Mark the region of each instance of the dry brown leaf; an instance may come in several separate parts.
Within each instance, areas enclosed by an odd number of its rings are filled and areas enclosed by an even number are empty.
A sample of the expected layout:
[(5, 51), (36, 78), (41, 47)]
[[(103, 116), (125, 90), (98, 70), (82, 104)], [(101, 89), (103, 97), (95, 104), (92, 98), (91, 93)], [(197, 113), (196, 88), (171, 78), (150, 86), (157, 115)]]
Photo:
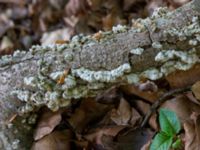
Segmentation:
[(151, 140), (154, 134), (155, 133), (150, 130), (151, 129), (143, 128), (136, 128), (135, 130), (131, 129), (127, 131), (128, 130), (122, 130), (118, 135), (116, 139), (117, 142), (116, 142), (118, 146), (117, 145), (117, 150), (125, 149), (128, 150), (138, 150), (142, 148), (147, 142)]
[(2, 13), (0, 15), (0, 36), (1, 38), (3, 34), (10, 28), (14, 27), (14, 22), (7, 17), (9, 16), (5, 16), (7, 15)]
[(106, 16), (102, 18), (103, 29), (106, 31), (109, 30), (111, 30), (113, 26), (120, 24), (125, 24), (126, 22), (126, 21), (120, 18), (118, 14), (112, 13), (111, 13)]
[(65, 7), (66, 14), (68, 15), (68, 16), (81, 14), (87, 12), (87, 11), (89, 8), (88, 1), (86, 0), (80, 0), (82, 1), (78, 0), (69, 0), (69, 1)]
[(161, 107), (169, 109), (175, 112), (179, 118), (182, 123), (184, 123), (186, 121), (190, 120), (190, 116), (192, 113), (193, 112), (200, 113), (200, 106), (196, 104), (189, 100), (186, 96), (182, 95), (180, 95), (170, 100), (167, 100)]
[(151, 0), (147, 5), (146, 9), (147, 9), (149, 17), (150, 16), (150, 14), (151, 16), (154, 11), (156, 9), (160, 7), (166, 7), (167, 5), (167, 4), (166, 0)]
[(200, 105), (200, 101), (195, 97), (191, 91), (188, 92), (184, 94), (188, 97), (189, 100), (199, 105)]
[(175, 10), (178, 6), (179, 7), (189, 2), (190, 1), (192, 0), (168, 0), (168, 1), (171, 6), (169, 7), (173, 7)]
[(172, 88), (183, 88), (191, 85), (200, 80), (200, 64), (198, 64), (196, 65), (190, 69), (186, 71), (177, 71), (170, 74), (166, 77), (167, 80)]
[(150, 127), (156, 131), (160, 130), (159, 129), (159, 126), (157, 121), (157, 117), (158, 118), (156, 113), (153, 113), (149, 119), (148, 124), (149, 122)]
[(138, 111), (143, 115), (147, 114), (147, 113), (150, 109), (150, 104), (147, 103), (141, 100), (135, 100), (135, 104)]
[(117, 87), (113, 87), (107, 90), (102, 93), (98, 94), (95, 99), (96, 99), (97, 102), (104, 104), (114, 104), (119, 103), (119, 101), (122, 95), (122, 93)]
[(2, 38), (2, 40), (0, 46), (0, 53), (3, 53), (3, 51), (13, 51), (14, 45), (14, 44), (9, 37), (5, 36)]
[(141, 120), (141, 117), (139, 113), (135, 109), (131, 107), (129, 103), (123, 98), (121, 98), (120, 102), (117, 109), (112, 109), (111, 111), (111, 115), (110, 117), (113, 122), (115, 122), (115, 124), (120, 125), (131, 125), (133, 126)]
[(130, 119), (131, 119), (132, 111), (130, 104), (123, 98), (121, 98), (119, 105), (117, 109), (112, 109), (111, 116), (111, 120), (112, 120), (118, 125), (127, 125)]
[(158, 91), (158, 87), (157, 86), (154, 82), (147, 80), (147, 81), (138, 85), (137, 86), (140, 91), (146, 91), (147, 92), (148, 91), (153, 92), (157, 92)]
[(144, 145), (143, 146), (141, 149), (142, 150), (149, 150), (150, 148), (151, 141), (149, 141)]
[(41, 117), (38, 123), (34, 136), (34, 140), (38, 140), (47, 135), (51, 133), (58, 124), (60, 123), (61, 119), (61, 113), (59, 112), (53, 112), (49, 110), (47, 110), (43, 112)]
[(126, 127), (124, 126), (114, 126), (112, 127), (107, 127), (95, 129), (93, 132), (91, 129), (90, 133), (89, 133), (86, 135), (84, 135), (84, 138), (91, 142), (95, 142), (95, 144), (101, 145), (103, 144), (102, 141), (103, 136), (110, 136), (115, 137), (119, 132), (120, 131)]
[(132, 108), (131, 113), (132, 113), (131, 116), (129, 123), (131, 126), (135, 126), (141, 122), (142, 118), (141, 116), (135, 108)]
[(33, 143), (31, 150), (71, 150), (70, 142), (69, 141), (71, 140), (72, 136), (72, 132), (69, 130), (65, 130), (63, 131), (55, 131), (39, 140), (39, 141)]
[(74, 33), (74, 31), (70, 28), (65, 28), (61, 29), (55, 30), (51, 32), (47, 32), (43, 34), (41, 39), (40, 41), (42, 45), (49, 45), (56, 42), (58, 40), (63, 40), (68, 41)]
[(81, 132), (88, 126), (90, 122), (92, 122), (96, 121), (105, 115), (106, 113), (110, 108), (111, 107), (103, 104), (97, 103), (94, 99), (90, 98), (89, 98), (87, 99), (82, 100), (80, 107), (77, 108), (72, 116), (68, 120), (68, 121), (73, 128), (78, 132), (80, 133)]
[(183, 126), (185, 131), (185, 139), (184, 137), (185, 143), (185, 150), (199, 150), (200, 148), (200, 125), (199, 127), (200, 123), (200, 115), (196, 113), (193, 113), (191, 116), (191, 120), (187, 122), (185, 122)]
[(156, 101), (157, 100), (159, 96), (159, 92), (143, 91), (142, 91), (137, 87), (139, 86), (131, 85), (127, 85), (125, 86), (121, 86), (121, 89), (125, 94), (130, 95), (136, 95), (152, 103)]
[[(128, 10), (132, 7), (133, 7), (133, 5), (137, 2), (139, 1), (137, 0), (123, 0), (123, 10), (127, 11)], [(144, 0), (138, 0), (141, 1), (146, 1)]]
[(196, 82), (192, 87), (192, 91), (197, 99), (200, 100), (200, 81)]

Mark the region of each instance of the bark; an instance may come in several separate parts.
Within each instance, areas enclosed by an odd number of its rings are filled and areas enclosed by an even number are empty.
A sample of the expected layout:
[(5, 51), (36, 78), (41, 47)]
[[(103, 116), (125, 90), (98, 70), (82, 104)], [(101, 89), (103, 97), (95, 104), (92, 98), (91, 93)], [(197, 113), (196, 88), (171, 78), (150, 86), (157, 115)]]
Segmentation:
[[(144, 20), (137, 20), (132, 27), (119, 27), (109, 32), (100, 32), (92, 36), (80, 36), (75, 38), (68, 44), (49, 46), (34, 46), (30, 51), (15, 53), (14, 56), (7, 56), (0, 59), (0, 119), (1, 123), (0, 130), (0, 149), (14, 149), (15, 145), (19, 149), (28, 149), (31, 143), (32, 126), (28, 122), (31, 118), (32, 113), (42, 106), (46, 106), (55, 111), (60, 107), (68, 105), (71, 99), (77, 99), (96, 95), (100, 92), (110, 87), (115, 84), (122, 83), (126, 84), (129, 83), (140, 82), (134, 80), (145, 77), (154, 80), (164, 77), (171, 72), (179, 69), (186, 70), (194, 65), (199, 63), (200, 49), (200, 27), (199, 23), (200, 11), (200, 2), (196, 0), (172, 12), (165, 13), (165, 9), (161, 9), (158, 13), (151, 17)], [(173, 53), (173, 57), (164, 58), (157, 60), (154, 58), (163, 50)], [(41, 97), (41, 101), (32, 101), (31, 96), (39, 93)], [(72, 77), (72, 84), (70, 78), (67, 81), (65, 90), (63, 78)], [(64, 72), (59, 76), (54, 78), (52, 73), (59, 72)], [(47, 97), (56, 92), (59, 96), (52, 97)], [(167, 63), (176, 64), (177, 66), (170, 65)], [(167, 68), (167, 72), (162, 70)], [(32, 83), (27, 83), (26, 79)], [(22, 92), (30, 93), (27, 95)], [(30, 113), (24, 114), (25, 111)], [(132, 80), (128, 80), (130, 76)], [(34, 82), (30, 80), (34, 78)]]

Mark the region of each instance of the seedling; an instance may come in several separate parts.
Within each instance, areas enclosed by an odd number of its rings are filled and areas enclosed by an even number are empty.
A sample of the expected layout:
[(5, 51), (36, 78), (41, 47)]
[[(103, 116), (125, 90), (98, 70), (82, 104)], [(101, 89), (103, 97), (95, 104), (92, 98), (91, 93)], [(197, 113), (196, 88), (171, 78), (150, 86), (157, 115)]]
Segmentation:
[(159, 118), (160, 130), (161, 130), (160, 132), (156, 134), (150, 147), (150, 150), (167, 150), (172, 149), (176, 150), (180, 149), (182, 145), (181, 142), (180, 138), (177, 136), (181, 129), (181, 125), (179, 120), (177, 116), (174, 112), (167, 109), (161, 109), (159, 113)]

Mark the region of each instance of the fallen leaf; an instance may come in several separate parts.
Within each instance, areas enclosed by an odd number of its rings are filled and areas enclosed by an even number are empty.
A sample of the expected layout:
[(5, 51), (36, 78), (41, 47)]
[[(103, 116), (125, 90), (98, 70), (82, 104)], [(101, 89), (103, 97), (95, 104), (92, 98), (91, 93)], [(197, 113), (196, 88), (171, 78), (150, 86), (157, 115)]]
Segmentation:
[(143, 146), (141, 149), (142, 150), (149, 150), (150, 148), (151, 141), (149, 141), (144, 145)]
[(89, 8), (88, 1), (86, 0), (81, 0), (83, 1), (77, 0), (69, 0), (69, 1), (65, 7), (66, 14), (68, 15), (68, 16), (81, 14), (87, 12), (87, 11)]
[(39, 141), (33, 143), (31, 150), (71, 150), (71, 146), (70, 141), (72, 137), (72, 132), (69, 130), (66, 130), (62, 131), (55, 131), (39, 140)]
[(157, 114), (155, 113), (153, 113), (149, 119), (148, 124), (149, 122), (150, 127), (156, 131), (158, 131), (159, 130), (159, 126), (157, 120)]
[(112, 120), (118, 125), (127, 125), (129, 121), (131, 118), (132, 112), (130, 104), (123, 98), (121, 98), (119, 105), (117, 109), (113, 109), (111, 112), (111, 120)]
[(147, 103), (141, 100), (136, 100), (134, 101), (136, 106), (135, 106), (139, 112), (143, 115), (147, 114), (147, 113), (150, 109), (150, 104)]
[(135, 129), (125, 130), (125, 129), (121, 131), (120, 132), (117, 137), (116, 140), (117, 146), (117, 150), (138, 150), (142, 148), (147, 142), (151, 140), (154, 134), (155, 133), (150, 130), (146, 128), (137, 128)]
[(115, 137), (120, 131), (126, 127), (127, 126), (114, 126), (112, 127), (107, 127), (99, 128), (94, 130), (90, 130), (88, 134), (84, 135), (84, 138), (91, 142), (95, 142), (95, 144), (102, 145), (103, 145), (102, 139), (104, 135), (109, 136)]
[(97, 102), (104, 104), (115, 104), (119, 103), (120, 99), (121, 99), (122, 93), (117, 87), (113, 87), (103, 92), (98, 94), (95, 99), (96, 99)]
[(90, 98), (82, 100), (80, 107), (77, 108), (72, 116), (67, 120), (74, 129), (76, 131), (79, 133), (80, 133), (84, 130), (85, 130), (88, 125), (92, 122), (98, 121), (99, 119), (103, 117), (110, 108), (111, 107), (103, 104), (97, 103), (94, 99)]
[(194, 66), (190, 69), (186, 71), (176, 71), (168, 75), (166, 78), (172, 88), (183, 88), (191, 85), (200, 80), (200, 64), (198, 64)]
[(13, 27), (14, 27), (14, 22), (13, 21), (9, 19), (7, 15), (3, 13), (1, 13), (0, 18), (0, 36), (1, 38), (3, 34), (6, 33), (7, 30)]
[(154, 102), (158, 99), (159, 95), (159, 91), (157, 92), (146, 91), (142, 91), (137, 87), (139, 86), (131, 85), (127, 85), (125, 86), (121, 86), (120, 88), (125, 94), (130, 95), (135, 95), (140, 97), (148, 101), (149, 102), (153, 103)]
[(153, 92), (157, 92), (158, 91), (158, 87), (157, 86), (154, 82), (147, 80), (147, 81), (138, 85), (137, 86), (140, 91), (146, 91), (147, 92), (148, 91)]
[(139, 124), (142, 120), (142, 117), (135, 108), (132, 107), (131, 112), (132, 113), (131, 116), (129, 123), (131, 126), (135, 126)]
[(175, 9), (178, 7), (179, 7), (189, 2), (191, 0), (168, 0), (169, 4)]
[(111, 110), (111, 114), (110, 117), (113, 122), (115, 122), (115, 124), (120, 125), (130, 125), (134, 126), (135, 125), (141, 121), (141, 117), (139, 113), (138, 114), (137, 110), (130, 106), (130, 104), (123, 98), (121, 98), (120, 102), (117, 109), (115, 108)]
[(0, 46), (0, 53), (2, 53), (4, 51), (12, 51), (12, 50), (14, 47), (14, 45), (10, 38), (6, 36), (5, 35), (2, 39)]
[(190, 92), (187, 92), (183, 95), (187, 96), (188, 99), (193, 102), (199, 105), (200, 105), (200, 101), (194, 96), (193, 92), (189, 91)]
[(195, 96), (199, 101), (200, 99), (200, 81), (196, 82), (192, 87), (192, 91)]
[(178, 95), (180, 96), (176, 96), (176, 97), (166, 101), (162, 106), (161, 104), (161, 108), (166, 108), (170, 110), (175, 112), (179, 118), (182, 124), (183, 123), (186, 121), (190, 120), (190, 116), (192, 113), (193, 112), (200, 113), (200, 106), (196, 104), (189, 100), (186, 96), (182, 95)]
[[(132, 7), (133, 7), (136, 2), (138, 2), (138, 0), (128, 0), (123, 0), (123, 10), (127, 11), (128, 10)], [(139, 0), (140, 1), (145, 1), (143, 0)]]
[(196, 113), (193, 113), (191, 116), (191, 120), (184, 123), (183, 125), (185, 132), (185, 139), (184, 137), (185, 143), (185, 150), (199, 150), (200, 148), (200, 144), (199, 146), (200, 140), (200, 126), (199, 128), (200, 122), (200, 115)]
[(73, 34), (73, 30), (69, 28), (65, 28), (61, 29), (55, 30), (51, 32), (45, 32), (42, 36), (41, 40), (40, 40), (42, 45), (49, 45), (53, 43), (54, 43), (59, 40), (63, 40), (68, 41), (74, 33)]
[(42, 114), (40, 119), (37, 125), (36, 130), (34, 134), (34, 140), (38, 140), (51, 133), (58, 124), (60, 123), (61, 119), (61, 113), (59, 111), (55, 112), (53, 112), (49, 110), (45, 110)]

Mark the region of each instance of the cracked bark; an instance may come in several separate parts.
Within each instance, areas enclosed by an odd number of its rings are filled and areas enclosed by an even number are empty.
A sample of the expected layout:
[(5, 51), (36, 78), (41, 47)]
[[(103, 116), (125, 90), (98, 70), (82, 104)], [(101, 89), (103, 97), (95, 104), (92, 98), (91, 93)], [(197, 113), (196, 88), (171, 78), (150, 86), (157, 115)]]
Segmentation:
[[(7, 64), (0, 64), (0, 125), (0, 149), (12, 149), (13, 140), (20, 139), (19, 147), (16, 149), (26, 149), (30, 146), (32, 130), (27, 129), (27, 126), (21, 124), (22, 119), (27, 116), (18, 117), (13, 121), (14, 127), (8, 129), (9, 120), (17, 113), (17, 109), (24, 104), (9, 93), (16, 89), (30, 89), (23, 84), (24, 77), (33, 76), (37, 76), (39, 69), (38, 60), (43, 59), (49, 62), (51, 66), (51, 71), (62, 71), (71, 66), (73, 69), (83, 67), (94, 71), (105, 70), (111, 70), (116, 68), (125, 63), (129, 63), (131, 66), (131, 72), (141, 72), (152, 67), (159, 67), (163, 64), (155, 61), (155, 57), (160, 50), (152, 48), (152, 42), (158, 42), (162, 43), (164, 49), (177, 49), (182, 51), (186, 51), (195, 47), (197, 51), (198, 56), (200, 56), (199, 43), (195, 46), (190, 46), (188, 41), (194, 37), (194, 35), (192, 35), (183, 41), (179, 41), (177, 36), (165, 36), (164, 32), (169, 29), (174, 28), (182, 28), (188, 25), (194, 16), (200, 17), (200, 2), (196, 0), (176, 10), (167, 18), (162, 17), (154, 19), (153, 22), (157, 24), (156, 30), (154, 30), (154, 25), (150, 24), (145, 24), (146, 30), (138, 33), (133, 33), (131, 29), (125, 32), (116, 34), (112, 34), (103, 41), (91, 46), (82, 46), (82, 49), (75, 50), (68, 48), (61, 52), (49, 50), (44, 52), (42, 51), (36, 51), (34, 55), (30, 52), (28, 52), (21, 57), (17, 57)], [(130, 49), (141, 47), (145, 49), (143, 55), (136, 55), (130, 54)], [(73, 61), (63, 62), (63, 55), (70, 52), (74, 55)], [(107, 83), (108, 85), (112, 85), (111, 83)]]

